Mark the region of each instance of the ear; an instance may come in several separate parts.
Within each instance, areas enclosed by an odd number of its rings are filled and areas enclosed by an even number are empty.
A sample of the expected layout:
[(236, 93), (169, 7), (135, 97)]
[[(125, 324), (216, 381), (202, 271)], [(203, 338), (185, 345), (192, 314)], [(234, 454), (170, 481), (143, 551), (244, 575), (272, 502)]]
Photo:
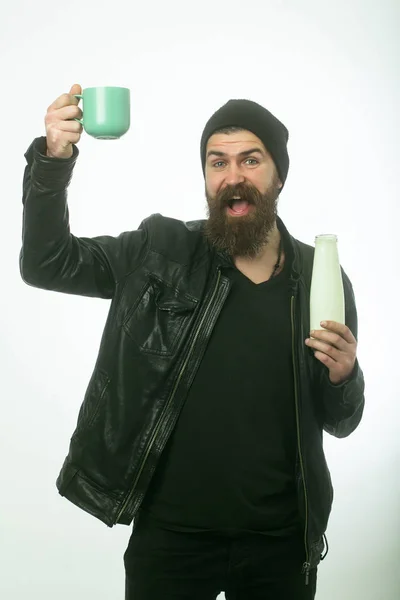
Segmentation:
[(278, 184), (277, 186), (280, 190), (283, 186), (283, 185), (281, 181), (279, 180), (278, 179)]

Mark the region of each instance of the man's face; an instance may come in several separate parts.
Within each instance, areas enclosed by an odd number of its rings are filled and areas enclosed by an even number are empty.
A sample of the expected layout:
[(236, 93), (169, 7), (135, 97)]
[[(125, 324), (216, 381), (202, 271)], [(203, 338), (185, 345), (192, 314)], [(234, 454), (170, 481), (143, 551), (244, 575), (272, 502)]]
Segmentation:
[(275, 225), (277, 213), (277, 200), (282, 186), (273, 160), (258, 137), (249, 131), (240, 131), (228, 134), (214, 134), (208, 141), (206, 152), (206, 162), (205, 177), (208, 219), (205, 228), (205, 232), (209, 240), (217, 249), (226, 251), (233, 257), (255, 258), (268, 241), (268, 235)]

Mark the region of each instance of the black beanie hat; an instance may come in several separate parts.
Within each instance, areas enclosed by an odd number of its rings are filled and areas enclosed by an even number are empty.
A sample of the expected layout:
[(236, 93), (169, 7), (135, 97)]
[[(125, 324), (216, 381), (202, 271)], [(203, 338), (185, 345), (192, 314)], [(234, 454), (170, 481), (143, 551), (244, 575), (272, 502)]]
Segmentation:
[(207, 142), (214, 132), (222, 128), (230, 126), (236, 126), (252, 132), (262, 141), (265, 147), (272, 157), (276, 166), (282, 185), (285, 182), (289, 167), (289, 158), (287, 150), (287, 145), (289, 134), (287, 129), (275, 116), (262, 106), (252, 101), (243, 99), (241, 100), (230, 100), (212, 115), (206, 125), (201, 138), (201, 157), (203, 172), (205, 176), (206, 150)]

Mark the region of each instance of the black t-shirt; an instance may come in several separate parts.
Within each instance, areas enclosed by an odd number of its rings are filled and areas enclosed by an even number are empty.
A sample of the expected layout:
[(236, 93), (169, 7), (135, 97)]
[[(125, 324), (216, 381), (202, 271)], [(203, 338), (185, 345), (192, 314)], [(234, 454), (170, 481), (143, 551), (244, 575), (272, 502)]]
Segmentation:
[(210, 531), (230, 535), (252, 532), (280, 536), (296, 534), (300, 529), (295, 480), (296, 446), (297, 442), (293, 377), (289, 275), (291, 266), (291, 255), (285, 247), (286, 257), (283, 271), (271, 280), (255, 285), (234, 266), (226, 268), (224, 272), (232, 281), (233, 285), (219, 317), (175, 428), (162, 455), (140, 511), (164, 528), (181, 531)]

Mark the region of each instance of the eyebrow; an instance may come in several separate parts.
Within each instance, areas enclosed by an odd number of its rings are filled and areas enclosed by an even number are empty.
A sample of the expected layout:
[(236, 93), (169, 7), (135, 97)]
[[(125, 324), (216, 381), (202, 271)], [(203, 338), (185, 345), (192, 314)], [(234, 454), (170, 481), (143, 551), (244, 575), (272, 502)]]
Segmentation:
[[(242, 152), (237, 155), (240, 157), (245, 157), (251, 155), (249, 154), (253, 154), (258, 153), (265, 157), (265, 153), (258, 147), (254, 147), (254, 148)], [(208, 158), (213, 155), (214, 155), (218, 157), (224, 157), (229, 156), (225, 153), (220, 151), (214, 150), (209, 150), (207, 154), (207, 158)]]

